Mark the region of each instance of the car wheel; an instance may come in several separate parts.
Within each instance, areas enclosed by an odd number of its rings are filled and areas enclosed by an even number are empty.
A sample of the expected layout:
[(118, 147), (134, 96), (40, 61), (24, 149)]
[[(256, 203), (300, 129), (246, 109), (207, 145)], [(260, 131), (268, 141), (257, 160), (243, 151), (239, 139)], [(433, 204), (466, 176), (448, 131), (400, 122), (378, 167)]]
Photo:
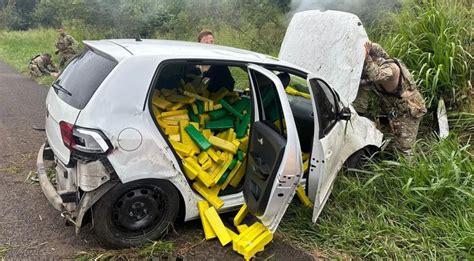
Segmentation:
[(175, 220), (179, 210), (179, 205), (180, 201), (178, 191), (171, 183), (161, 180), (142, 180), (118, 185), (113, 188), (96, 203), (94, 209), (94, 216), (95, 230), (96, 234), (106, 246), (114, 248), (123, 248), (137, 246), (164, 236), (167, 232), (169, 227)]
[(364, 166), (367, 162), (367, 158), (372, 156), (376, 150), (370, 147), (363, 147), (365, 148), (359, 150), (354, 153), (348, 158), (344, 164), (345, 169), (360, 169), (364, 167)]

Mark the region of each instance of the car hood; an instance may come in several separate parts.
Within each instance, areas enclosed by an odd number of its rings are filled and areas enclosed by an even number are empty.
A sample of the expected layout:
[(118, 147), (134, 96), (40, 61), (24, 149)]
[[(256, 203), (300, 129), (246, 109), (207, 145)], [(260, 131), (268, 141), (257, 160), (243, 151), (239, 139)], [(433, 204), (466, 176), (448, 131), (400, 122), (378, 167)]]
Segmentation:
[(289, 25), (280, 49), (279, 59), (292, 63), (309, 71), (318, 78), (320, 78), (333, 87), (344, 100), (350, 103), (355, 99), (359, 85), (365, 57), (364, 50), (364, 44), (368, 39), (367, 34), (360, 20), (356, 15), (348, 13), (336, 11), (326, 11), (313, 10), (296, 13), (293, 17)]

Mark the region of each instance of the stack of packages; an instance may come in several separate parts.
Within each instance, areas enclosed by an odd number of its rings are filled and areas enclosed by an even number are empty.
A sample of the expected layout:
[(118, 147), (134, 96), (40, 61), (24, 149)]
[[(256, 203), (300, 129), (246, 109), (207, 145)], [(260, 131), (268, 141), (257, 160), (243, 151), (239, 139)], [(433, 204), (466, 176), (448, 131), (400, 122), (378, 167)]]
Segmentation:
[(152, 100), (154, 114), (160, 126), (181, 159), (186, 177), (192, 182), (192, 186), (205, 200), (199, 202), (198, 207), (207, 241), (217, 237), (223, 246), (233, 241), (233, 249), (248, 259), (264, 248), (273, 238), (273, 234), (262, 224), (258, 222), (249, 227), (240, 223), (248, 212), (245, 204), (241, 209), (233, 221), (239, 235), (224, 225), (217, 212), (224, 204), (223, 200), (218, 197), (219, 192), (225, 190), (229, 185), (235, 188), (239, 187), (245, 174), (246, 158), (249, 139), (248, 135), (251, 116), (250, 101), (248, 97), (242, 97), (238, 92), (230, 91), (224, 88), (214, 93), (209, 93), (205, 85), (188, 83), (177, 89), (163, 89), (155, 91)]

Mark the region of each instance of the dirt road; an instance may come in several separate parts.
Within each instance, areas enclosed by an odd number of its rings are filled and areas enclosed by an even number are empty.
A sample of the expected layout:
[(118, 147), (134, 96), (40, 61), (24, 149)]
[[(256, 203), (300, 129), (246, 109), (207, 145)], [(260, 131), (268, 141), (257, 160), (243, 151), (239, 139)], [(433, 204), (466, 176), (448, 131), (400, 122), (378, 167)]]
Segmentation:
[[(77, 252), (100, 248), (100, 243), (95, 240), (93, 232), (85, 228), (80, 234), (76, 236), (73, 228), (65, 225), (65, 220), (61, 218), (58, 212), (49, 204), (38, 186), (26, 180), (29, 173), (35, 171), (36, 154), (45, 137), (44, 132), (39, 132), (32, 129), (32, 125), (43, 126), (44, 120), (44, 103), (48, 88), (40, 86), (31, 79), (19, 73), (0, 61), (0, 260), (3, 251), (7, 260), (26, 259), (63, 259), (72, 258)], [(175, 232), (171, 233), (166, 239), (172, 241), (179, 256), (192, 260), (213, 260), (228, 259), (243, 260), (229, 247), (222, 248), (217, 241), (202, 241), (203, 235), (199, 220), (183, 224), (177, 224)], [(268, 246), (264, 253), (260, 254), (258, 258), (282, 260), (313, 260), (312, 256), (283, 242), (277, 234), (273, 243)]]

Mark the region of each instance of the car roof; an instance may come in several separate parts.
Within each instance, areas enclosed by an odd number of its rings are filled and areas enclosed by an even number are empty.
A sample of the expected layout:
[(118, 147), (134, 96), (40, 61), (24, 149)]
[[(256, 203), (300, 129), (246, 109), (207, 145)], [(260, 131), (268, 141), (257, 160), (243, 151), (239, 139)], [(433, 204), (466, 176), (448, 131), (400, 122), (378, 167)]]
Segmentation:
[(161, 40), (145, 39), (141, 40), (129, 39), (108, 39), (106, 40), (92, 40), (84, 41), (85, 45), (97, 51), (105, 54), (119, 61), (127, 57), (134, 56), (154, 56), (158, 58), (183, 58), (210, 59), (234, 61), (239, 61), (255, 63), (274, 64), (295, 67), (273, 57), (258, 53), (241, 49), (213, 44), (205, 44), (192, 42), (165, 40)]

